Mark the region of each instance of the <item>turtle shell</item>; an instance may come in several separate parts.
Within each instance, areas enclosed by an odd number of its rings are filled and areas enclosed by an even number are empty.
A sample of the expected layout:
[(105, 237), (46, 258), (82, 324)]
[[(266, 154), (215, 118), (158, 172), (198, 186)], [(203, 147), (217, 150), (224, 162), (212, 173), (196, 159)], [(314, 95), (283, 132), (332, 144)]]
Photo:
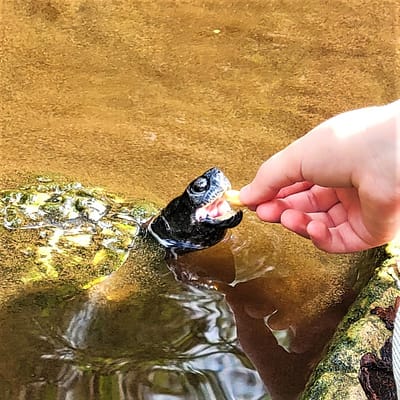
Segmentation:
[(8, 259), (4, 264), (9, 270), (7, 275), (13, 281), (21, 281), (25, 284), (42, 281), (59, 280), (69, 281), (82, 288), (90, 287), (121, 267), (127, 259), (130, 252), (141, 245), (139, 237), (141, 225), (159, 211), (154, 204), (143, 201), (126, 201), (118, 196), (107, 193), (102, 189), (85, 187), (79, 183), (62, 183), (49, 178), (41, 177), (33, 184), (17, 189), (0, 191), (0, 232), (2, 244), (0, 251)]

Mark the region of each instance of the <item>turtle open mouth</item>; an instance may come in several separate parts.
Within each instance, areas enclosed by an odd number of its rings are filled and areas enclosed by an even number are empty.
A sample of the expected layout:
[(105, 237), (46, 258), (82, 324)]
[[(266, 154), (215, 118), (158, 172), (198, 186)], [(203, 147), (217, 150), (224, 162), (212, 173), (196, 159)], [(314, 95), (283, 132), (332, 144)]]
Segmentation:
[(205, 172), (190, 183), (182, 194), (174, 199), (148, 224), (147, 229), (163, 246), (171, 250), (175, 254), (203, 249), (215, 245), (223, 239), (227, 230), (236, 226), (241, 222), (243, 215), (242, 210), (235, 210), (230, 207), (236, 203), (230, 201), (227, 195), (232, 186), (222, 171), (214, 167)]
[[(233, 209), (230, 204), (225, 197), (225, 192), (222, 192), (219, 196), (209, 203), (202, 206), (196, 209), (195, 214), (195, 218), (197, 222), (205, 222), (217, 224), (230, 221), (233, 223), (239, 215), (241, 219), (241, 211), (237, 211)], [(229, 227), (233, 227), (233, 225), (229, 224)]]

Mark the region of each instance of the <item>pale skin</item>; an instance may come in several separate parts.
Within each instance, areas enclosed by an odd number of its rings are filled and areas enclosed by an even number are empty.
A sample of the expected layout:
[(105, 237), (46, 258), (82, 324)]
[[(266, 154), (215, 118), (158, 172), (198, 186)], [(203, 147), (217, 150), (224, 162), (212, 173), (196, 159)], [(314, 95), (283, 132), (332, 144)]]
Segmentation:
[(291, 231), (312, 240), (316, 247), (328, 252), (339, 253), (359, 251), (382, 245), (393, 239), (400, 229), (400, 100), (384, 106), (370, 107), (346, 112), (329, 119), (264, 162), (257, 172), (254, 180), (240, 190), (240, 201), (254, 211), (262, 221), (280, 223)]

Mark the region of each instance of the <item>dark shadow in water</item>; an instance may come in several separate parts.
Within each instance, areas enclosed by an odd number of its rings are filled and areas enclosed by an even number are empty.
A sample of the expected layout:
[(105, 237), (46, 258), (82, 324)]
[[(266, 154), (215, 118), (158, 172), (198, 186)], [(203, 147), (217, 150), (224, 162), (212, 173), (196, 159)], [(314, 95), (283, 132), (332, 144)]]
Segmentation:
[(161, 289), (159, 295), (135, 295), (127, 301), (115, 303), (71, 293), (68, 287), (44, 287), (32, 293), (20, 294), (6, 304), (1, 313), (0, 348), (2, 359), (0, 366), (0, 398), (12, 400), (55, 399), (59, 400), (118, 399), (206, 399), (215, 398), (228, 400), (262, 398), (264, 393), (263, 385), (254, 369), (238, 346), (232, 318), (220, 295), (213, 292), (186, 287), (176, 282), (168, 275), (166, 281), (168, 288)]

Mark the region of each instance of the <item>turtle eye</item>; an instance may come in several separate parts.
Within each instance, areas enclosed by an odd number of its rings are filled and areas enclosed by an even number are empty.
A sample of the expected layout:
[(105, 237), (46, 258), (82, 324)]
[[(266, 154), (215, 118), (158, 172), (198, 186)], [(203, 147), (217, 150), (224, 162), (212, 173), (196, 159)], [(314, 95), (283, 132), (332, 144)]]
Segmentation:
[(209, 186), (208, 180), (206, 178), (202, 177), (200, 177), (193, 183), (192, 187), (192, 191), (195, 193), (199, 193), (203, 192), (207, 190)]

